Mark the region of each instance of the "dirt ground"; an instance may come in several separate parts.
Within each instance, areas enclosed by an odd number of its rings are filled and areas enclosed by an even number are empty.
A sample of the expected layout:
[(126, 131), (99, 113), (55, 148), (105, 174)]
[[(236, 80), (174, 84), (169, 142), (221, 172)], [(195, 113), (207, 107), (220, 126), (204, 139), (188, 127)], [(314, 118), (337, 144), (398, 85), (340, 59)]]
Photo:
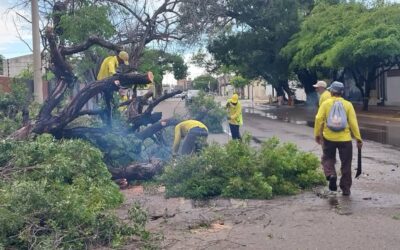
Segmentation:
[[(363, 151), (363, 173), (360, 179), (354, 180), (351, 197), (343, 197), (340, 193), (327, 195), (325, 186), (295, 196), (279, 197), (272, 200), (253, 200), (219, 199), (200, 202), (181, 198), (165, 199), (163, 188), (151, 188), (135, 187), (122, 191), (126, 199), (124, 205), (117, 211), (121, 217), (125, 217), (127, 209), (135, 202), (139, 202), (148, 212), (150, 220), (147, 226), (149, 230), (163, 235), (160, 245), (162, 249), (400, 249), (400, 148), (366, 140)], [(283, 141), (295, 142), (301, 149), (320, 155), (320, 147), (313, 142), (312, 128), (299, 124), (279, 121), (257, 114), (246, 113), (244, 119), (245, 124), (241, 131), (248, 131), (259, 141), (276, 135)], [(173, 100), (162, 104), (158, 109), (164, 112), (166, 119), (174, 112), (185, 112), (183, 104)], [(226, 134), (210, 135), (209, 140), (224, 143), (229, 139)], [(126, 249), (132, 249), (129, 245)]]

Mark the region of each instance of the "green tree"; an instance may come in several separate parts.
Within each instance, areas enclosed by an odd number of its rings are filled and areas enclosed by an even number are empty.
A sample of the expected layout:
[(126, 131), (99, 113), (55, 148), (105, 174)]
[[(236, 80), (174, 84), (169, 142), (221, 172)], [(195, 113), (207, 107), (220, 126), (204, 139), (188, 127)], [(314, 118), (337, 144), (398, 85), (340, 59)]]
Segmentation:
[(243, 98), (244, 92), (244, 87), (250, 83), (250, 81), (239, 75), (234, 77), (230, 80), (230, 84), (235, 87), (236, 90), (240, 90), (240, 93)]
[(381, 74), (399, 64), (400, 45), (399, 41), (400, 31), (399, 23), (400, 9), (400, 4), (387, 4), (370, 7), (360, 3), (342, 3), (335, 5), (330, 5), (322, 3), (316, 6), (311, 15), (307, 17), (298, 33), (294, 35), (292, 39), (282, 52), (291, 59), (291, 69), (296, 70), (316, 70), (320, 72), (345, 70), (352, 73), (357, 86), (364, 97), (364, 110), (368, 110), (368, 105), (371, 87)]
[(290, 96), (292, 94), (287, 84), (289, 72), (288, 69), (288, 62), (284, 57), (280, 56), (279, 52), (293, 34), (298, 31), (302, 11), (308, 8), (310, 1), (285, 0), (283, 1), (246, 1), (237, 0), (228, 2), (229, 14), (236, 20), (237, 28), (232, 29), (230, 33), (224, 33), (220, 35), (209, 44), (208, 49), (217, 61), (225, 65), (233, 66), (236, 72), (250, 79), (261, 76), (275, 87), (279, 95), (283, 95), (283, 88)]
[(203, 75), (196, 77), (193, 81), (193, 85), (194, 89), (202, 90), (206, 92), (210, 91), (213, 92), (217, 91), (218, 89), (218, 83), (217, 79), (216, 79), (210, 75)]
[[(173, 54), (162, 51), (163, 50), (146, 49), (143, 54), (138, 63), (139, 67), (139, 71), (143, 72), (152, 71), (154, 75), (155, 84), (157, 89), (161, 90), (161, 85), (164, 74), (171, 71), (176, 79), (182, 79), (186, 78), (188, 66), (185, 63), (182, 57), (176, 54)], [(159, 93), (157, 94), (161, 94), (160, 90)]]
[(290, 62), (290, 70), (296, 73), (304, 88), (307, 95), (307, 99), (313, 99), (317, 101), (314, 88), (312, 85), (316, 82), (318, 78), (333, 78), (331, 70), (326, 64), (326, 55), (323, 54), (337, 42), (346, 36), (355, 20), (364, 9), (361, 4), (337, 5), (337, 3), (330, 3), (322, 2), (316, 5), (312, 11), (311, 15), (307, 16), (301, 26), (299, 32), (295, 34), (287, 45), (281, 50), (281, 54)]

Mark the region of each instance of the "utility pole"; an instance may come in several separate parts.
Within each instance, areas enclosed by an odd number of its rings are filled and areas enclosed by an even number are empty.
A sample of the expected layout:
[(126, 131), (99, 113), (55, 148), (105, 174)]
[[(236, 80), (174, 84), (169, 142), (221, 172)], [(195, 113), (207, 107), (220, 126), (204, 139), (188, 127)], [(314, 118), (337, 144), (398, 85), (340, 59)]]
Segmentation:
[(34, 94), (35, 100), (39, 103), (43, 103), (43, 89), (41, 63), (40, 39), (39, 21), (38, 0), (31, 0), (32, 7), (31, 5), (32, 19), (32, 30), (33, 52), (33, 59), (34, 81)]

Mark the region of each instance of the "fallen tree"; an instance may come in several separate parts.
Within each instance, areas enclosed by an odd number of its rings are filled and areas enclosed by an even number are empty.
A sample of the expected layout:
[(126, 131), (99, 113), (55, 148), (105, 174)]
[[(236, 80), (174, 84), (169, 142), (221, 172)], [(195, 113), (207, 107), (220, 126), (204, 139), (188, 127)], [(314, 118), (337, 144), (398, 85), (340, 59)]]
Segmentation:
[[(162, 163), (158, 160), (153, 169), (148, 166), (154, 163), (139, 164), (135, 161), (142, 159), (141, 155), (143, 140), (154, 136), (165, 127), (159, 124), (163, 114), (152, 110), (163, 101), (182, 92), (177, 91), (163, 95), (149, 103), (148, 99), (152, 96), (151, 93), (137, 97), (118, 105), (112, 104), (113, 94), (121, 87), (125, 88), (148, 84), (153, 81), (153, 74), (149, 72), (145, 74), (135, 73), (119, 73), (105, 79), (89, 83), (82, 89), (64, 106), (59, 110), (61, 103), (66, 97), (67, 90), (72, 89), (77, 80), (68, 61), (68, 56), (81, 52), (94, 45), (117, 51), (122, 49), (121, 45), (110, 43), (98, 37), (92, 36), (81, 44), (77, 44), (67, 47), (57, 36), (55, 29), (48, 27), (44, 35), (49, 47), (50, 61), (50, 70), (54, 73), (56, 80), (55, 88), (44, 102), (36, 118), (27, 123), (20, 129), (14, 132), (9, 138), (19, 140), (25, 139), (33, 134), (37, 135), (47, 133), (53, 135), (56, 139), (70, 138), (87, 140), (102, 150), (105, 155), (105, 161), (111, 169), (116, 168), (120, 170), (110, 171), (114, 178), (125, 178), (129, 179), (142, 178), (150, 178), (160, 170)], [(68, 126), (80, 116), (100, 116), (104, 124), (100, 127), (74, 127)], [(121, 126), (113, 127), (112, 118), (112, 111), (123, 105), (129, 105), (127, 122)], [(101, 95), (105, 103), (104, 108), (97, 110), (83, 110), (84, 106), (94, 97)], [(123, 141), (124, 147), (116, 145)], [(112, 151), (117, 148), (121, 151), (117, 153)], [(144, 130), (140, 131), (141, 126), (147, 126)], [(110, 137), (119, 138), (111, 141)], [(122, 172), (122, 169), (128, 169), (129, 171)], [(167, 127), (176, 123), (168, 123)]]

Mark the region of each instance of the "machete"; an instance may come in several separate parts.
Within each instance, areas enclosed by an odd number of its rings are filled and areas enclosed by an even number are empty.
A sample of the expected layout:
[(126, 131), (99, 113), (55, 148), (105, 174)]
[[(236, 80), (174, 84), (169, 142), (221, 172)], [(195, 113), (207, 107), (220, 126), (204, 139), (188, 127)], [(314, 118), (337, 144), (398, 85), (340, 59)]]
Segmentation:
[(361, 148), (358, 148), (358, 157), (357, 166), (357, 170), (355, 178), (357, 178), (361, 175), (362, 171), (362, 167), (361, 156), (362, 158), (361, 152)]

